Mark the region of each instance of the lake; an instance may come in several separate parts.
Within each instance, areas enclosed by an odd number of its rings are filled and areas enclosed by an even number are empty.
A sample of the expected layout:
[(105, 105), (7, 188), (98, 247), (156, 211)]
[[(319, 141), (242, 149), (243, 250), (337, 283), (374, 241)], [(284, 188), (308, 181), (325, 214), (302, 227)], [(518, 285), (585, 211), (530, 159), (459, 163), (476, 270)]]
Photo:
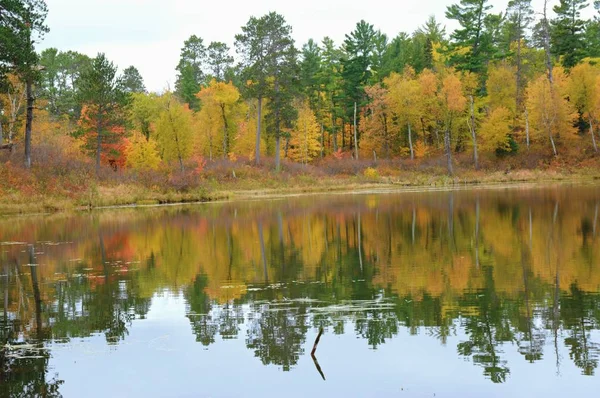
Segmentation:
[[(586, 396), (600, 387), (600, 185), (518, 186), (430, 192), (384, 192), (306, 196), (172, 207), (103, 210), (86, 213), (0, 218), (0, 278), (3, 312), (0, 318), (0, 396), (131, 397), (308, 397), (377, 397)], [(314, 357), (310, 354), (319, 331), (323, 330)]]

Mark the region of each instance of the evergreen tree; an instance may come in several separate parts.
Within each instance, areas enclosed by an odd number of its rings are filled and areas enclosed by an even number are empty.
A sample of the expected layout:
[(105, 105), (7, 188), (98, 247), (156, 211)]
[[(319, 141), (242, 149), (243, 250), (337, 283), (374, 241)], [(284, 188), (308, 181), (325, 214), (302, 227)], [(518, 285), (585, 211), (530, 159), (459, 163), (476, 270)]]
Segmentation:
[(205, 83), (208, 83), (212, 77), (219, 82), (227, 81), (226, 76), (232, 66), (234, 61), (233, 57), (229, 54), (230, 48), (225, 43), (219, 42), (211, 42), (207, 49), (207, 66), (210, 76)]
[(130, 66), (123, 71), (122, 82), (123, 80), (123, 87), (127, 93), (142, 93), (146, 91), (142, 76), (136, 67)]
[(581, 11), (588, 6), (587, 0), (560, 0), (560, 4), (555, 6), (553, 9), (557, 16), (551, 23), (551, 29), (550, 36), (552, 53), (557, 56), (561, 57), (563, 66), (567, 68), (571, 68), (586, 55), (584, 36), (585, 21), (581, 19)]
[(531, 6), (531, 0), (512, 0), (508, 2), (506, 27), (508, 32), (509, 45), (508, 50), (510, 51), (512, 43), (516, 43), (515, 53), (516, 79), (516, 103), (517, 111), (520, 111), (521, 105), (523, 101), (523, 89), (525, 85), (524, 81), (523, 60), (523, 47), (527, 34), (527, 30), (533, 21), (533, 10)]
[(479, 75), (479, 91), (484, 93), (487, 67), (489, 61), (498, 57), (498, 48), (503, 18), (503, 14), (489, 14), (491, 7), (486, 0), (461, 0), (460, 4), (455, 4), (448, 7), (446, 13), (446, 17), (457, 21), (461, 27), (455, 30), (451, 35), (451, 42), (448, 53), (450, 62), (458, 70), (471, 72)]
[(203, 69), (206, 62), (206, 49), (202, 38), (193, 35), (187, 40), (186, 40), (180, 54), (180, 60), (176, 68), (177, 72), (177, 77), (175, 85), (176, 94), (193, 110), (199, 110), (199, 101), (196, 96), (200, 89), (200, 85), (205, 81), (205, 75)]
[(293, 91), (297, 85), (295, 81), (298, 75), (297, 64), (297, 52), (291, 34), (292, 29), (281, 15), (272, 12), (260, 18), (252, 17), (242, 29), (242, 34), (236, 35), (236, 46), (238, 53), (242, 55), (243, 76), (248, 83), (245, 94), (258, 99), (256, 146), (256, 164), (260, 163), (260, 143), (262, 102), (265, 98), (269, 99), (269, 105), (270, 111), (268, 124), (276, 142), (275, 156), (276, 160), (276, 168), (279, 169), (280, 155), (280, 141), (282, 134), (282, 128), (291, 124), (293, 114), (291, 104)]
[(129, 99), (129, 95), (124, 88), (122, 79), (117, 76), (117, 67), (104, 56), (101, 52), (92, 62), (91, 66), (82, 72), (80, 79), (79, 101), (86, 106), (86, 118), (88, 122), (84, 125), (85, 133), (96, 138), (94, 142), (88, 142), (88, 148), (95, 152), (96, 166), (96, 173), (99, 173), (103, 145), (114, 140), (114, 127), (121, 124), (124, 118), (122, 112)]

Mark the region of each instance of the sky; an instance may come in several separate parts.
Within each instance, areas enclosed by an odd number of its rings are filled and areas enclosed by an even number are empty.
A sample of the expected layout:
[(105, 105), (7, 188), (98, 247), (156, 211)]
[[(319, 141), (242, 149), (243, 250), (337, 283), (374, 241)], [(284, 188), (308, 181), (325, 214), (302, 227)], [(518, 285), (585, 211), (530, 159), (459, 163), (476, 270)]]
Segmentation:
[[(412, 32), (424, 23), (431, 14), (451, 31), (457, 26), (454, 22), (445, 19), (444, 14), (447, 6), (460, 0), (368, 0), (302, 0), (298, 1), (278, 0), (226, 1), (184, 0), (46, 0), (49, 10), (47, 21), (50, 31), (39, 46), (40, 51), (51, 46), (63, 51), (74, 50), (93, 57), (101, 51), (122, 70), (131, 65), (135, 66), (140, 71), (148, 90), (157, 92), (174, 87), (175, 70), (183, 42), (193, 34), (202, 37), (207, 46), (211, 41), (222, 41), (230, 46), (234, 55), (234, 36), (238, 34), (251, 16), (259, 17), (271, 11), (281, 13), (293, 29), (293, 36), (299, 48), (311, 37), (319, 41), (327, 35), (340, 45), (345, 35), (353, 30), (357, 22), (363, 19), (372, 24), (390, 37), (394, 37), (400, 32)], [(509, 0), (490, 0), (494, 12), (504, 11)], [(541, 11), (544, 0), (533, 0), (535, 11)], [(550, 0), (550, 6), (559, 0)], [(591, 5), (587, 14), (592, 15)]]

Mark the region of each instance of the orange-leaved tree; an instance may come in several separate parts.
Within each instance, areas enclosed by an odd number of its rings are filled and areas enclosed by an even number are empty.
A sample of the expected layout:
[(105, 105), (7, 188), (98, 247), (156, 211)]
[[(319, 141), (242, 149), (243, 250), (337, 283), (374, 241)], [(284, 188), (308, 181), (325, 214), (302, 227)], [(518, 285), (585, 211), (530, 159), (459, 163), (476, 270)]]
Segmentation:
[(102, 122), (98, 123), (99, 114), (103, 113), (94, 105), (84, 105), (82, 109), (79, 121), (80, 137), (83, 150), (91, 155), (96, 155), (96, 170), (98, 173), (100, 164), (106, 164), (116, 169), (125, 165), (125, 153), (129, 143), (125, 135), (126, 131), (125, 127), (112, 121), (110, 125)]
[(462, 83), (456, 72), (451, 69), (446, 71), (442, 74), (441, 81), (441, 88), (438, 93), (439, 100), (444, 130), (444, 138), (445, 150), (447, 158), (447, 163), (448, 173), (452, 176), (453, 170), (451, 148), (452, 133), (456, 119), (464, 111), (466, 104), (466, 99), (462, 91)]
[(371, 152), (375, 154), (381, 150), (383, 157), (388, 158), (393, 154), (394, 150), (393, 146), (396, 139), (395, 129), (392, 123), (391, 113), (387, 101), (386, 103), (387, 90), (378, 84), (377, 85), (365, 87), (365, 93), (370, 100), (364, 111), (363, 128), (361, 139), (361, 146), (360, 150), (366, 154), (361, 157), (368, 157)]

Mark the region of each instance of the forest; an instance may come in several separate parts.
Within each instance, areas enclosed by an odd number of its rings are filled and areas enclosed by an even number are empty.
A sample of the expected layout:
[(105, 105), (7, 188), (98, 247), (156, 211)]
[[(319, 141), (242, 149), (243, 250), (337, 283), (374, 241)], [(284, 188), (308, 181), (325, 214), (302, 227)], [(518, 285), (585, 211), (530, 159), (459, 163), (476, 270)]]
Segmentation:
[[(446, 8), (446, 18), (459, 26), (451, 32), (432, 16), (415, 31), (389, 37), (362, 19), (340, 44), (327, 37), (297, 45), (285, 17), (273, 11), (261, 17), (252, 16), (235, 37), (233, 49), (223, 42), (207, 42), (195, 34), (183, 42), (178, 63), (175, 59), (176, 83), (161, 93), (147, 91), (142, 77), (135, 65), (120, 69), (101, 52), (94, 57), (65, 49), (49, 48), (37, 53), (36, 48), (50, 28), (45, 23), (48, 10), (44, 0), (5, 0), (0, 7), (0, 194), (15, 202), (32, 195), (54, 196), (89, 204), (106, 193), (107, 186), (143, 186), (143, 192), (176, 192), (199, 196), (223, 182), (228, 187), (251, 188), (303, 181), (308, 185), (323, 177), (356, 177), (361, 181), (415, 181), (413, 174), (438, 177), (442, 180), (417, 179), (420, 184), (481, 180), (498, 171), (506, 174), (520, 170), (594, 173), (598, 168), (598, 145), (600, 117), (600, 1), (562, 0), (551, 9), (545, 0), (543, 9), (533, 10), (530, 0), (509, 0), (506, 10), (496, 13), (487, 0), (463, 0)], [(110, 191), (113, 196), (125, 195), (122, 188)], [(135, 192), (133, 201), (145, 196)], [(164, 194), (158, 201), (170, 201)]]

